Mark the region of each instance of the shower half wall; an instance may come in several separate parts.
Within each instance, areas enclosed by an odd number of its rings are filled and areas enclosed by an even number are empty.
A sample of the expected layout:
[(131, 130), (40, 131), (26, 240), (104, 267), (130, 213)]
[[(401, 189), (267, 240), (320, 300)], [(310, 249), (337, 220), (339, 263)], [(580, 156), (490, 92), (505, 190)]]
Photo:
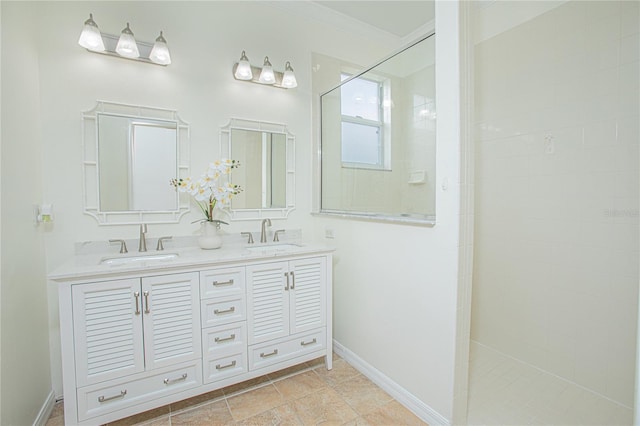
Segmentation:
[(633, 407), (638, 289), (638, 223), (639, 59), (639, 1), (570, 1), (475, 45), (475, 225), (472, 318), (472, 340), (588, 389), (626, 407)]

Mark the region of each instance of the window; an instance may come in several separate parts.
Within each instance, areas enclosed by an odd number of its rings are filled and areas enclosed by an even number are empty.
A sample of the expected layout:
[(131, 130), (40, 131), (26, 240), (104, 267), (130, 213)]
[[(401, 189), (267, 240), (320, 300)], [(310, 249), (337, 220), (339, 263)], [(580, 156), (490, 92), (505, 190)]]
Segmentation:
[[(383, 83), (372, 79), (357, 78), (341, 86), (341, 155), (343, 167), (383, 169), (388, 169), (390, 164), (388, 149), (385, 149), (384, 120), (385, 113), (383, 109)], [(340, 79), (345, 80), (351, 76), (347, 74), (342, 74)]]

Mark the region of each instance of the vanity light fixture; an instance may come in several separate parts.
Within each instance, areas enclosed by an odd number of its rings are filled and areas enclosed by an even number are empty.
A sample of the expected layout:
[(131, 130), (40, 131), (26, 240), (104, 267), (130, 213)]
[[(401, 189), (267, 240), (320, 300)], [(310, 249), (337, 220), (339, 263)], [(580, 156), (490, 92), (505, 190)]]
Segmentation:
[(292, 67), (289, 61), (287, 61), (285, 67), (285, 69), (282, 80), (282, 86), (288, 88), (293, 88), (297, 87), (297, 81)]
[(149, 57), (152, 62), (163, 65), (167, 65), (171, 63), (171, 59), (169, 50), (166, 41), (163, 36), (163, 32), (161, 30), (160, 35), (156, 40)]
[(259, 82), (263, 84), (275, 84), (275, 76), (272, 65), (269, 60), (267, 55), (265, 57), (263, 67), (260, 74)]
[(103, 41), (98, 27), (94, 20), (92, 14), (90, 14), (90, 17), (84, 22), (84, 26), (78, 42), (81, 46), (89, 50), (96, 52), (102, 52), (106, 49)]
[(242, 51), (240, 60), (236, 65), (234, 72), (234, 77), (239, 80), (252, 80), (253, 76), (251, 66), (249, 61), (244, 51)]
[(234, 64), (232, 71), (235, 79), (238, 80), (288, 89), (297, 87), (297, 81), (293, 69), (287, 60), (284, 72), (274, 71), (267, 55), (265, 56), (264, 63), (262, 68), (252, 66), (247, 57), (245, 51), (242, 51), (240, 60)]
[(171, 58), (166, 40), (161, 30), (160, 35), (156, 40), (154, 44), (145, 42), (136, 41), (128, 22), (119, 36), (103, 33), (101, 33), (91, 13), (89, 19), (85, 21), (83, 29), (78, 42), (81, 46), (92, 52), (97, 53), (165, 66), (171, 63)]
[(136, 58), (141, 57), (135, 40), (134, 35), (130, 28), (128, 21), (125, 27), (122, 31), (116, 48), (116, 52), (122, 56), (129, 58)]

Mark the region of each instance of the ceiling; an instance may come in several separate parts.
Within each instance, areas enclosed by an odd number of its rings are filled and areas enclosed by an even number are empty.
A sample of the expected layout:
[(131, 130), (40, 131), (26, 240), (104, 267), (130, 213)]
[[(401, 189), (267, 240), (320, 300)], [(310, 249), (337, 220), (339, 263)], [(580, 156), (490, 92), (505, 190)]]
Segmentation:
[(415, 1), (398, 0), (384, 1), (334, 0), (332, 1), (314, 1), (318, 4), (397, 36), (405, 37), (426, 23), (434, 19), (434, 0)]

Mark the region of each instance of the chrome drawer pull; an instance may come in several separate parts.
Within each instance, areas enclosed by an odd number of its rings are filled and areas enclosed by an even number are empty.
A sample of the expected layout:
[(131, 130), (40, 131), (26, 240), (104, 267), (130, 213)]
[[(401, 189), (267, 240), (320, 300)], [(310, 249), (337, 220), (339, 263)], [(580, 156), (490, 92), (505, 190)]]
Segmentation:
[(292, 283), (290, 289), (293, 290), (295, 289), (295, 277), (294, 272), (290, 272), (291, 280), (292, 278)]
[(302, 345), (300, 346), (306, 346), (311, 345), (317, 343), (317, 339), (315, 337), (313, 340), (309, 342), (304, 342), (303, 340), (300, 344)]
[(228, 364), (223, 366), (219, 364), (217, 364), (215, 368), (218, 370), (221, 370), (229, 368), (236, 366), (236, 362), (235, 360)]
[(228, 337), (224, 338), (216, 337), (215, 340), (216, 343), (221, 343), (223, 342), (235, 340), (236, 335), (234, 334), (232, 334)]
[(102, 396), (98, 397), (98, 402), (102, 403), (117, 399), (123, 398), (127, 393), (127, 391), (126, 390), (122, 390), (119, 395), (116, 395), (109, 397)]
[(221, 282), (217, 281), (213, 281), (212, 284), (214, 286), (222, 286), (233, 285), (234, 283), (234, 279), (229, 279), (231, 280)]
[(286, 282), (285, 291), (288, 291), (290, 287), (289, 286), (289, 272), (285, 272), (284, 274), (286, 278)]
[(145, 291), (143, 292), (145, 304), (145, 313), (148, 314), (150, 313), (150, 309), (148, 295), (149, 297), (149, 291)]
[(274, 349), (274, 351), (270, 353), (266, 354), (265, 353), (261, 353), (260, 356), (262, 358), (267, 358), (278, 354), (278, 349)]
[(140, 300), (139, 301), (140, 296), (140, 292), (136, 291), (135, 293), (134, 291), (135, 303), (136, 308), (135, 313), (136, 315), (140, 315), (140, 313), (141, 313), (139, 304)]
[(235, 311), (235, 307), (232, 306), (232, 307), (226, 310), (220, 310), (216, 309), (214, 310), (214, 314), (218, 315), (221, 314), (233, 313)]
[(181, 377), (174, 379), (170, 379), (168, 378), (164, 379), (164, 383), (165, 385), (169, 385), (177, 382), (186, 380), (187, 376), (187, 373), (183, 373)]

